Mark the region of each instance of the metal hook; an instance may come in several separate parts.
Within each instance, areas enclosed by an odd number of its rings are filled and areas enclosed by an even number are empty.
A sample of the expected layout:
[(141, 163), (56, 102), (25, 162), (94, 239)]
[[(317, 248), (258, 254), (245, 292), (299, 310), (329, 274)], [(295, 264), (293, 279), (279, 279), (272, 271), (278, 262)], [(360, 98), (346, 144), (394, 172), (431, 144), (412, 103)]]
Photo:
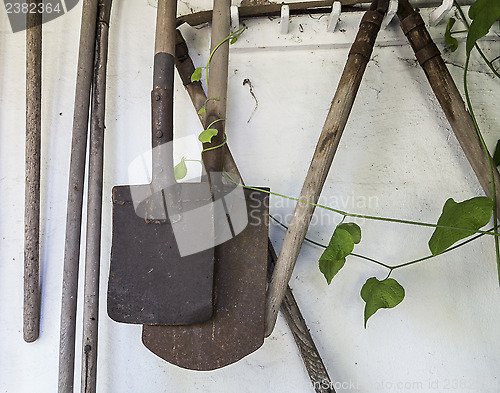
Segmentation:
[(231, 23), (231, 31), (232, 33), (238, 30), (240, 26), (239, 17), (239, 10), (238, 6), (233, 5), (230, 7)]
[(330, 32), (334, 32), (335, 29), (339, 21), (341, 12), (341, 2), (339, 1), (334, 1), (332, 7), (332, 11), (329, 16), (328, 20), (327, 31)]
[(281, 19), (280, 24), (281, 22), (281, 33), (286, 35), (289, 31), (289, 24), (290, 10), (289, 5), (282, 5), (281, 10)]
[(397, 12), (398, 8), (398, 0), (390, 0), (389, 3), (387, 11), (384, 17), (381, 25), (381, 29), (386, 29), (394, 17)]
[(435, 26), (440, 23), (447, 14), (448, 14), (451, 9), (453, 5), (453, 0), (443, 0), (443, 2), (441, 5), (431, 12), (429, 19), (429, 25), (431, 26)]

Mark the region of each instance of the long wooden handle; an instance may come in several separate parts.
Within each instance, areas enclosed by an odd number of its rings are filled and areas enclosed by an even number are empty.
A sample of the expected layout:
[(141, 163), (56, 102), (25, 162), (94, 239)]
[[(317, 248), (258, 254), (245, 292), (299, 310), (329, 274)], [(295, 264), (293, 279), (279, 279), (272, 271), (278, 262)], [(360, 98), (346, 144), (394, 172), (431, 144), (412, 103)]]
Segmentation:
[(177, 0), (159, 0), (158, 2), (156, 26), (155, 49), (155, 55), (159, 53), (164, 53), (175, 54), (175, 37), (177, 4)]
[[(332, 384), (325, 366), (317, 349), (297, 303), (294, 298), (291, 288), (287, 286), (285, 297), (281, 310), (293, 335), (304, 363), (306, 369), (313, 385), (317, 393), (329, 393), (335, 391), (331, 388)], [(192, 60), (189, 55), (187, 46), (180, 32), (177, 30), (176, 62), (176, 67), (197, 112), (205, 105), (206, 95), (200, 82), (191, 82), (190, 77), (195, 70)], [(231, 173), (235, 174), (244, 182), (227, 144), (222, 148), (224, 151), (224, 169)], [(274, 270), (277, 257), (271, 242), (269, 239), (268, 246), (268, 278), (270, 278)], [(205, 124), (206, 114), (199, 114), (201, 123)]]
[(93, 72), (96, 24), (98, 0), (83, 0), (83, 6), (78, 61), (78, 68), (76, 84), (69, 181), (65, 244), (60, 333), (58, 393), (73, 393), (74, 373), (75, 339), (79, 265), (83, 196), (90, 99), (90, 92)]
[[(41, 297), (39, 281), (39, 262), (40, 258), (39, 245), (40, 211), (40, 172), (41, 136), (41, 91), (42, 81), (41, 77), (42, 67), (42, 13), (27, 13), (26, 48), (26, 170), (25, 197), (25, 230), (24, 253), (24, 298), (23, 321), (23, 337), (26, 342), (35, 342), (39, 336)], [(42, 0), (30, 0), (27, 5), (35, 4), (37, 9)]]
[[(208, 85), (208, 98), (217, 98), (208, 101), (206, 105), (207, 114), (205, 128), (214, 121), (221, 119), (225, 119), (226, 115), (227, 90), (228, 80), (229, 41), (226, 41), (215, 50), (217, 46), (230, 34), (230, 12), (231, 0), (214, 0), (212, 24), (211, 45), (211, 54), (215, 49), (209, 68)], [(224, 154), (222, 149), (213, 149), (203, 153), (203, 160), (207, 172), (221, 172), (223, 167), (223, 158)], [(218, 129), (218, 134), (212, 138), (211, 143), (205, 143), (202, 148), (206, 149), (218, 146), (224, 142), (225, 136), (225, 121), (219, 121), (210, 128)]]
[(167, 189), (175, 183), (173, 156), (173, 142), (174, 132), (173, 127), (174, 73), (176, 32), (175, 23), (177, 8), (177, 0), (158, 0), (156, 32), (155, 50), (153, 74), (153, 89), (151, 94), (152, 112), (152, 175), (153, 183), (157, 189)]
[[(465, 104), (441, 56), (439, 51), (431, 38), (419, 13), (415, 11), (407, 0), (400, 0), (397, 14), (401, 22), (401, 26), (406, 36), (409, 41), (437, 99), (451, 126), (458, 141), (478, 179), (486, 195), (492, 197), (492, 185), (488, 161), (492, 158), (484, 150), (476, 131), (472, 118), (466, 109)], [(500, 176), (494, 164), (493, 165), (496, 188), (500, 191)], [(497, 193), (497, 208), (500, 214), (500, 193)]]
[(295, 211), (285, 237), (267, 293), (266, 314), (266, 336), (271, 335), (276, 322), (278, 311), (285, 296), (286, 288), (291, 276), (315, 208), (313, 204), (317, 203), (343, 132), (364, 72), (372, 51), (375, 40), (383, 18), (383, 13), (371, 10), (365, 13), (362, 19), (358, 33), (350, 51), (349, 56), (332, 103), (309, 168), (299, 199), (306, 202), (297, 203)]
[(104, 147), (105, 114), (106, 79), (109, 28), (112, 0), (100, 0), (98, 12), (98, 22), (96, 38), (95, 59), (92, 93), (91, 108), (88, 186), (87, 219), (86, 253), (85, 270), (82, 353), (81, 374), (81, 393), (96, 393), (97, 367), (98, 337), (99, 303), (100, 267), (101, 253), (101, 229), (103, 192), (103, 169)]

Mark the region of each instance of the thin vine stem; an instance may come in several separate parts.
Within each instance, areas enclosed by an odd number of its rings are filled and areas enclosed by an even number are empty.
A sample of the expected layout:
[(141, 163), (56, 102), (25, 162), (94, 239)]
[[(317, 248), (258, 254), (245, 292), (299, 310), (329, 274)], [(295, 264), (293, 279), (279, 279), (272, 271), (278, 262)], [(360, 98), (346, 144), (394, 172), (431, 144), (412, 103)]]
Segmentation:
[(216, 146), (207, 148), (203, 150), (202, 150), (201, 154), (205, 153), (205, 152), (219, 148), (224, 146), (227, 142), (227, 135), (224, 135), (224, 141), (220, 144)]
[(210, 129), (212, 126), (213, 125), (217, 123), (218, 122), (227, 120), (224, 118), (221, 119), (219, 119), (215, 120), (208, 125), (205, 130)]
[(248, 189), (261, 192), (302, 203), (304, 203), (330, 211), (344, 216), (356, 218), (361, 218), (378, 221), (392, 222), (396, 223), (435, 228), (440, 228), (465, 232), (470, 232), (484, 234), (497, 237), (499, 236), (499, 234), (480, 230), (471, 230), (470, 228), (454, 227), (435, 224), (406, 220), (384, 217), (357, 214), (344, 211), (320, 204), (310, 202), (263, 189), (245, 185), (233, 179), (229, 173), (225, 172), (225, 174), (229, 181), (238, 186)]
[[(483, 234), (479, 234), (455, 245), (447, 249), (441, 253), (435, 256), (431, 255), (396, 265), (392, 266), (377, 260), (360, 254), (355, 253), (351, 253), (348, 255), (356, 257), (360, 259), (366, 260), (381, 266), (390, 270), (390, 274), (394, 270), (398, 269), (418, 263), (431, 259), (454, 250), (467, 244), (485, 235)], [(326, 249), (327, 246), (306, 237), (305, 236), (304, 240), (309, 243)], [(286, 225), (282, 223), (273, 216), (269, 215), (275, 222), (285, 229), (289, 229)], [(488, 231), (494, 230), (498, 228), (498, 226), (494, 226)]]
[(485, 142), (474, 113), (468, 89), (468, 82), (467, 77), (470, 60), (470, 52), (466, 58), (463, 81), (464, 83), (464, 89), (467, 105), (476, 130), (476, 132), (480, 140), (489, 165), (490, 175), (492, 185), (493, 213), (495, 240), (495, 248), (497, 264), (497, 272), (500, 286), (500, 246), (498, 236), (498, 231), (496, 226), (498, 219), (496, 193), (496, 188), (493, 165)]
[[(496, 77), (500, 78), (500, 74), (495, 68), (492, 63), (498, 58), (498, 57), (491, 61), (488, 60), (484, 53), (481, 49), (476, 42), (475, 45), (474, 45), (480, 55), (483, 59), (486, 64), (490, 69)], [(470, 25), (461, 7), (456, 0), (454, 0), (454, 4), (458, 11), (463, 21), (467, 28), (467, 32), (470, 28)]]
[(213, 56), (219, 47), (223, 45), (223, 44), (231, 39), (239, 37), (243, 32), (246, 28), (246, 26), (243, 26), (243, 27), (239, 29), (225, 38), (225, 39), (218, 43), (216, 46), (211, 52), (208, 59), (206, 69), (208, 70), (211, 60)]

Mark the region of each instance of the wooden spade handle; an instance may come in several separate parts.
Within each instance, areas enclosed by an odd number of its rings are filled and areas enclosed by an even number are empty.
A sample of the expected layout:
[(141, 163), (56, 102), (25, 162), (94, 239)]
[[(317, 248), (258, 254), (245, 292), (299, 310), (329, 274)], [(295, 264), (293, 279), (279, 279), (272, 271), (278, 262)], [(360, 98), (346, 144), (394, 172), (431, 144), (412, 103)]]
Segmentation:
[[(401, 22), (401, 26), (414, 51), (419, 62), (441, 107), (447, 118), (462, 149), (477, 177), (486, 195), (492, 197), (492, 188), (490, 172), (488, 161), (492, 158), (484, 150), (478, 136), (471, 116), (466, 109), (464, 102), (441, 56), (439, 51), (431, 38), (419, 13), (415, 11), (407, 0), (400, 0), (397, 14)], [(500, 177), (495, 165), (493, 164), (496, 188), (500, 191)], [(497, 209), (500, 214), (500, 193), (497, 193)]]
[[(228, 78), (229, 42), (226, 41), (214, 52), (209, 69), (208, 84), (208, 98), (217, 98), (217, 100), (209, 100), (206, 105), (206, 112), (207, 112), (205, 128), (212, 122), (219, 119), (225, 119), (226, 115), (226, 109)], [(215, 50), (216, 46), (226, 38), (230, 33), (230, 12), (231, 0), (214, 0), (214, 5), (212, 23), (211, 48), (211, 52)], [(223, 149), (218, 148), (203, 153), (203, 160), (207, 172), (221, 172), (223, 167), (223, 160), (224, 154)], [(216, 123), (210, 127), (218, 130), (218, 134), (212, 138), (211, 143), (206, 143), (202, 146), (205, 149), (221, 145), (224, 141), (225, 137), (225, 121), (221, 121)]]
[[(317, 393), (329, 393), (334, 391), (330, 386), (332, 385), (328, 373), (311, 335), (290, 287), (287, 286), (285, 297), (281, 307), (282, 312), (292, 333), (312, 383)], [(177, 33), (176, 60), (176, 67), (190, 97), (193, 105), (197, 112), (205, 105), (206, 95), (200, 82), (191, 82), (190, 77), (195, 69), (192, 60), (189, 55), (187, 46), (179, 30)], [(223, 147), (224, 155), (224, 169), (231, 173), (235, 174), (244, 182), (227, 144)], [(277, 257), (271, 242), (269, 239), (268, 246), (268, 278), (270, 279), (275, 267)], [(206, 114), (199, 114), (201, 123), (205, 124)]]
[(175, 47), (176, 33), (175, 21), (177, 9), (177, 0), (158, 0), (153, 78), (153, 89), (151, 94), (152, 112), (152, 181), (158, 189), (167, 188), (175, 183), (173, 156), (173, 116)]
[(349, 56), (332, 103), (309, 168), (299, 199), (310, 203), (301, 202), (297, 203), (294, 214), (288, 229), (280, 252), (274, 273), (267, 292), (266, 317), (266, 336), (271, 335), (276, 322), (278, 311), (284, 298), (287, 285), (290, 279), (314, 211), (317, 202), (325, 182), (349, 115), (364, 72), (372, 52), (374, 43), (383, 18), (383, 11), (371, 10), (365, 13), (362, 19), (358, 33), (350, 51)]

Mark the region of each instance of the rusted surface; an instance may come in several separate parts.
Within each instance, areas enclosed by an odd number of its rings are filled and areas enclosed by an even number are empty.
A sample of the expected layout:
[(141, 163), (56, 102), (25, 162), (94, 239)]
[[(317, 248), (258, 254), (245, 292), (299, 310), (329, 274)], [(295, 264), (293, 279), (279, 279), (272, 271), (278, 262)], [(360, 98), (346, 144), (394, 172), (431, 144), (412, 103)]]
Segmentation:
[[(204, 321), (210, 318), (212, 314), (213, 253), (213, 248), (192, 255), (181, 257), (178, 250), (173, 230), (169, 220), (154, 220), (148, 221), (136, 214), (128, 185), (113, 188), (113, 230), (111, 262), (108, 289), (108, 315), (114, 320), (119, 322), (143, 324), (185, 324)], [(211, 196), (209, 191), (205, 199), (182, 201), (184, 209), (188, 210), (202, 206), (211, 201)], [(207, 189), (201, 185), (193, 184), (183, 190), (189, 198)], [(144, 202), (144, 206), (152, 202), (161, 202), (164, 194), (160, 191)], [(145, 191), (149, 191), (149, 185), (143, 185)]]
[[(152, 92), (152, 132), (153, 162), (152, 166), (153, 182), (147, 185), (113, 187), (113, 229), (110, 272), (108, 286), (108, 315), (117, 322), (144, 324), (188, 324), (204, 322), (212, 316), (212, 304), (214, 253), (213, 247), (187, 256), (181, 256), (172, 223), (177, 221), (183, 226), (183, 219), (175, 213), (185, 212), (208, 205), (213, 201), (208, 183), (188, 184), (177, 184), (173, 172), (173, 154), (171, 142), (173, 138), (173, 75), (174, 57), (169, 54), (156, 54), (155, 59), (155, 69), (160, 76), (154, 78), (155, 87)], [(193, 237), (198, 228), (184, 228), (193, 231)], [(210, 232), (205, 236), (209, 237), (214, 235)], [(168, 214), (176, 216), (173, 220)]]
[[(280, 309), (284, 316), (297, 344), (299, 350), (303, 360), (304, 365), (309, 375), (314, 388), (317, 393), (329, 393), (334, 392), (330, 378), (305, 321), (295, 300), (291, 288), (287, 287), (285, 298)], [(186, 89), (189, 94), (194, 107), (197, 112), (203, 107), (206, 99), (205, 93), (199, 82), (191, 83), (190, 76), (194, 71), (195, 67), (189, 55), (189, 50), (179, 30), (177, 32), (176, 61), (176, 67), (181, 78), (185, 83)], [(227, 144), (222, 148), (225, 150), (224, 161), (224, 169), (240, 178), (242, 178), (234, 159)], [(268, 278), (270, 279), (272, 275), (277, 257), (271, 242), (269, 239), (268, 244)], [(203, 114), (199, 114), (201, 123), (204, 124)]]
[(143, 326), (143, 344), (158, 356), (167, 361), (180, 367), (195, 370), (213, 370), (235, 362), (259, 348), (264, 342), (264, 316), (266, 283), (268, 227), (268, 195), (257, 191), (244, 190), (247, 203), (248, 225), (239, 235), (217, 247), (215, 266), (214, 297), (215, 310), (213, 318), (205, 323), (188, 326)]
[[(330, 13), (332, 8), (332, 0), (322, 0), (298, 2), (293, 3), (279, 2), (266, 2), (259, 0), (253, 0), (250, 2), (243, 3), (238, 8), (240, 18), (251, 17), (265, 17), (280, 16), (282, 5), (287, 4), (290, 9), (290, 15), (294, 15), (320, 13)], [(187, 23), (192, 26), (197, 26), (211, 21), (212, 17), (212, 10), (207, 11), (202, 11), (178, 17), (177, 20), (177, 26)], [(366, 0), (341, 0), (342, 6), (351, 6), (364, 3), (370, 3)]]
[[(144, 324), (188, 324), (204, 322), (212, 316), (213, 276), (214, 263), (213, 232), (214, 214), (209, 217), (212, 210), (212, 193), (208, 183), (188, 184), (177, 184), (174, 173), (173, 152), (173, 90), (175, 39), (175, 0), (159, 1), (158, 10), (153, 80), (153, 90), (151, 94), (152, 110), (152, 183), (146, 185), (117, 187), (113, 188), (113, 230), (110, 271), (108, 286), (108, 315), (117, 322)], [(190, 210), (202, 208), (203, 212), (209, 212), (204, 217), (208, 223), (194, 223), (188, 219)], [(204, 237), (213, 242), (206, 247), (197, 247), (196, 240)], [(182, 248), (182, 240), (188, 241), (188, 250)]]

